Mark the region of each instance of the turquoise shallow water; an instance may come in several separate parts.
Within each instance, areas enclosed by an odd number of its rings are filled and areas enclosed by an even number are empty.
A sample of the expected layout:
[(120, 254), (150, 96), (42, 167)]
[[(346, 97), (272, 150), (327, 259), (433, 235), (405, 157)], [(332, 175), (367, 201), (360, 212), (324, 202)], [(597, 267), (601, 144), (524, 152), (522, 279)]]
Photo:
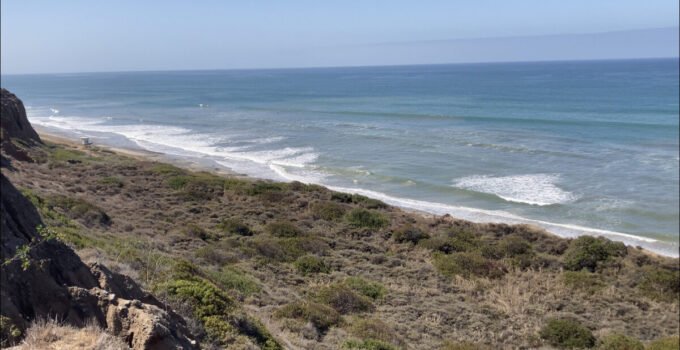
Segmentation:
[(560, 235), (600, 234), (677, 257), (679, 221), (678, 174), (678, 59), (453, 65), (272, 70), (161, 72), (2, 76), (2, 85), (24, 99), (32, 123), (75, 136), (92, 136), (95, 142), (117, 144), (124, 141), (146, 149), (184, 157), (197, 157), (253, 176), (318, 183), (342, 190), (362, 193), (402, 206), (479, 221), (525, 222), (540, 225)]

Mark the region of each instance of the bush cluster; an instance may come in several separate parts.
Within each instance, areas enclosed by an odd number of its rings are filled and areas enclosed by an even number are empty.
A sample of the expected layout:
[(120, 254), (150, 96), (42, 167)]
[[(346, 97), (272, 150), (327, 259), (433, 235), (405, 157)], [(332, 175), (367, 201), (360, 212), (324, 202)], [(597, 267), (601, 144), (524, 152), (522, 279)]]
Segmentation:
[(288, 304), (275, 312), (275, 316), (281, 318), (285, 318), (300, 319), (311, 323), (319, 332), (323, 333), (333, 326), (340, 324), (341, 320), (341, 315), (334, 309), (325, 305), (313, 302), (293, 302), (295, 303)]
[(316, 299), (321, 303), (331, 307), (341, 314), (371, 311), (374, 307), (369, 298), (359, 294), (343, 284), (334, 284), (322, 288), (317, 292)]
[(540, 330), (540, 337), (547, 341), (550, 345), (561, 348), (590, 348), (595, 345), (596, 339), (590, 330), (573, 319), (550, 319), (546, 325)]
[(357, 194), (353, 194), (337, 192), (333, 192), (331, 196), (331, 200), (343, 203), (354, 204), (360, 205), (365, 208), (372, 209), (383, 209), (388, 207), (384, 202), (361, 195)]
[(229, 235), (252, 236), (253, 234), (252, 230), (244, 223), (240, 220), (236, 218), (228, 218), (230, 219), (225, 219), (220, 222), (217, 226), (222, 232)]
[(574, 271), (585, 269), (593, 271), (602, 263), (614, 257), (620, 257), (626, 255), (627, 250), (624, 244), (620, 242), (614, 242), (604, 238), (588, 236), (581, 236), (571, 241), (568, 248), (565, 253), (564, 260), (564, 265), (566, 269)]
[(332, 202), (325, 201), (314, 203), (311, 207), (311, 212), (314, 218), (319, 219), (330, 221), (334, 221), (339, 219), (343, 217), (346, 211), (345, 206)]
[(330, 266), (326, 264), (324, 260), (318, 256), (312, 255), (306, 255), (298, 258), (294, 263), (294, 265), (299, 272), (304, 275), (314, 274), (319, 273), (330, 273)]
[(266, 231), (273, 236), (278, 237), (296, 237), (302, 234), (302, 231), (298, 227), (291, 223), (286, 221), (277, 221), (267, 225)]
[(504, 268), (500, 263), (484, 257), (478, 252), (459, 252), (455, 253), (449, 254), (436, 253), (434, 256), (434, 265), (441, 273), (447, 276), (458, 275), (467, 278), (474, 276), (490, 278), (499, 278), (503, 276), (505, 272)]
[(349, 277), (344, 280), (344, 284), (351, 289), (361, 294), (374, 300), (378, 300), (384, 297), (386, 293), (386, 288), (381, 284), (377, 282), (372, 282), (360, 277)]
[(429, 235), (428, 235), (420, 229), (416, 227), (410, 225), (406, 225), (398, 229), (393, 232), (392, 237), (397, 243), (409, 243), (416, 244), (421, 240), (429, 238)]
[(611, 334), (601, 339), (597, 348), (599, 350), (644, 350), (644, 346), (641, 342), (636, 339), (619, 334)]
[(388, 220), (380, 213), (376, 211), (363, 209), (359, 208), (354, 208), (345, 216), (350, 225), (355, 227), (362, 228), (378, 229), (383, 227), (388, 224)]

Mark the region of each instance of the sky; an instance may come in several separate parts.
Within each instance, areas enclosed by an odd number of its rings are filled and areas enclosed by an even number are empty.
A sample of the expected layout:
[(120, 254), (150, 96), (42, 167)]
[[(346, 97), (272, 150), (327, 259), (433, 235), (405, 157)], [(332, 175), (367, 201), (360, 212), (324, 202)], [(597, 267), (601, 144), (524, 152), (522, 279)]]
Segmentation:
[(166, 0), (162, 1), (20, 0), (1, 0), (1, 74), (160, 70), (269, 68), (384, 65), (479, 62), (664, 57), (678, 57), (678, 0), (484, 0), (470, 1), (436, 0), (405, 1), (399, 0), (268, 0), (250, 1), (212, 0), (192, 1)]

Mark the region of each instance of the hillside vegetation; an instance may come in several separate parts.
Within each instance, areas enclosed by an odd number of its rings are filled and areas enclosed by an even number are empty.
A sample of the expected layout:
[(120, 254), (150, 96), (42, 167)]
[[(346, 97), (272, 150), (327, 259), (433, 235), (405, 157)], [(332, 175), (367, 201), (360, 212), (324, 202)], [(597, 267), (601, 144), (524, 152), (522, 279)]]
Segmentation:
[(131, 276), (187, 320), (190, 330), (206, 348), (399, 349), (591, 348), (669, 349), (678, 344), (680, 276), (678, 259), (660, 257), (601, 238), (562, 239), (532, 227), (497, 224), (475, 224), (446, 216), (432, 217), (404, 211), (363, 196), (332, 192), (322, 187), (297, 183), (279, 183), (236, 177), (222, 177), (206, 172), (192, 172), (172, 165), (127, 157), (96, 147), (84, 149), (54, 144), (31, 150), (33, 162), (14, 162), (14, 171), (5, 173), (38, 208), (48, 229), (75, 249), (84, 260), (100, 262), (117, 272)]

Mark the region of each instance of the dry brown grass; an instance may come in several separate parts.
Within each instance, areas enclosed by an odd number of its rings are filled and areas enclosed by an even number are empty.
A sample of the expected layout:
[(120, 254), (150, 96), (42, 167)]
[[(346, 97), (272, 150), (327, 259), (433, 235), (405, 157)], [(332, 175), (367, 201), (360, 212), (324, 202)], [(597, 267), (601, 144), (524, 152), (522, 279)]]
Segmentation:
[(100, 350), (126, 350), (130, 348), (119, 338), (105, 332), (100, 328), (92, 323), (83, 328), (77, 328), (69, 325), (61, 324), (57, 321), (53, 320), (37, 320), (27, 329), (25, 338), (21, 344), (14, 348), (18, 350), (68, 350), (77, 349)]

